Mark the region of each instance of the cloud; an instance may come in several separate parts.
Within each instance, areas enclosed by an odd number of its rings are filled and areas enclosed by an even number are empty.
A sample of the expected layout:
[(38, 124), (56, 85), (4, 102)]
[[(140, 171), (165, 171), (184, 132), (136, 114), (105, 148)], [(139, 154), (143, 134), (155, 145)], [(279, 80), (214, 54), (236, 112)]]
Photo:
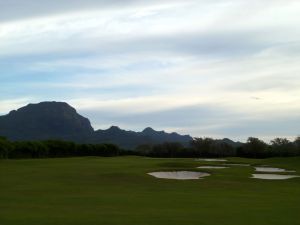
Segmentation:
[(32, 99), (28, 98), (22, 98), (18, 99), (4, 99), (6, 100), (0, 99), (0, 115), (2, 115), (6, 114), (12, 110), (14, 110), (24, 106), (28, 104), (28, 102), (32, 101)]
[(296, 132), (295, 126), (300, 108), (299, 75), (300, 44), (299, 17), (300, 2), (295, 0), (287, 1), (280, 0), (230, 1), (225, 0), (151, 1), (123, 0), (117, 1), (76, 0), (71, 2), (66, 0), (54, 1), (20, 0), (4, 1), (0, 0), (0, 62), (1, 102), (0, 113), (3, 114), (24, 104), (48, 100), (67, 101), (91, 119), (95, 128), (104, 128), (113, 124), (134, 130), (150, 126), (160, 129), (173, 130), (198, 136), (224, 136), (243, 138), (247, 133), (267, 138), (275, 135), (273, 131), (282, 128), (277, 134), (289, 136)]
[[(152, 0), (151, 3), (149, 1), (127, 0), (71, 0), (73, 1), (65, 0), (54, 0), (50, 1), (44, 0), (28, 0), (25, 2), (21, 0), (12, 0), (8, 1), (2, 0), (0, 2), (1, 10), (0, 17), (0, 21), (4, 21), (17, 20), (35, 17), (46, 16), (54, 14), (61, 14), (69, 12), (87, 10), (101, 9), (104, 10), (112, 9), (122, 7), (131, 7), (137, 5), (157, 5), (160, 1), (156, 0)], [(164, 5), (166, 2), (171, 3), (177, 2), (175, 1), (164, 0)]]
[[(177, 131), (184, 133), (188, 133), (194, 136), (208, 136), (216, 138), (221, 138), (228, 137), (237, 140), (241, 140), (245, 141), (249, 136), (258, 136), (268, 141), (279, 136), (285, 136), (292, 139), (297, 135), (298, 129), (297, 125), (300, 121), (297, 115), (298, 110), (294, 110), (294, 114), (290, 114), (276, 113), (268, 117), (268, 113), (258, 113), (248, 112), (248, 113), (237, 111), (233, 108), (227, 107), (225, 105), (211, 104), (198, 104), (194, 105), (178, 107), (157, 111), (147, 111), (131, 113), (128, 110), (127, 113), (121, 113), (113, 109), (109, 114), (105, 105), (96, 110), (82, 109), (79, 111), (88, 116), (91, 120), (96, 129), (104, 129), (113, 124), (121, 125), (123, 128), (130, 129), (134, 126), (136, 130), (141, 130), (147, 126), (151, 126), (158, 130)], [(111, 120), (111, 124), (106, 122)]]
[[(171, 54), (199, 54), (209, 56), (238, 56), (258, 53), (271, 47), (284, 46), (283, 39), (290, 42), (297, 40), (300, 34), (290, 25), (292, 21), (300, 18), (294, 15), (294, 9), (297, 4), (287, 4), (282, 12), (278, 13), (278, 8), (282, 6), (280, 1), (268, 5), (264, 0), (265, 16), (258, 7), (258, 2), (251, 6), (240, 0), (235, 4), (225, 1), (213, 1), (209, 3), (205, 1), (189, 1), (184, 4), (166, 2), (161, 4), (154, 0), (149, 6), (149, 1), (131, 1), (127, 2), (131, 7), (120, 8), (114, 6), (112, 10), (104, 11), (96, 7), (99, 5), (117, 6), (127, 1), (75, 1), (73, 6), (67, 1), (49, 3), (49, 11), (53, 5), (64, 10), (64, 5), (81, 9), (81, 4), (95, 6), (93, 11), (78, 10), (72, 13), (27, 20), (6, 23), (1, 26), (0, 39), (1, 55), (5, 57), (18, 54), (31, 55), (39, 55), (44, 53), (57, 55), (68, 54), (83, 54), (100, 53), (106, 56), (110, 54), (126, 54), (130, 52), (141, 52), (161, 54), (167, 52)], [(275, 16), (286, 22), (274, 27), (272, 22), (265, 19)], [(239, 13), (243, 7), (254, 13), (244, 15)], [(290, 14), (287, 20), (285, 14)], [(33, 3), (30, 9), (35, 8)], [(37, 0), (32, 2), (40, 4)], [(295, 35), (290, 35), (291, 31)]]

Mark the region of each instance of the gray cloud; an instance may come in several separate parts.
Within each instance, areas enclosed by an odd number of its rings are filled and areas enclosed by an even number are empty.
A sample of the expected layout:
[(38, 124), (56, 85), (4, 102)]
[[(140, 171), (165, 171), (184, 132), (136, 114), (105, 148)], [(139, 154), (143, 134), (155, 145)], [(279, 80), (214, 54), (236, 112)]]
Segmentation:
[(251, 79), (247, 78), (242, 81), (236, 82), (232, 82), (235, 84), (231, 84), (225, 88), (228, 90), (236, 90), (244, 92), (270, 91), (275, 90), (283, 91), (287, 91), (298, 90), (300, 84), (300, 80), (297, 78), (298, 74), (285, 71), (286, 72), (282, 72), (278, 73), (274, 72), (271, 74), (254, 78)]
[[(225, 31), (221, 32), (209, 32), (179, 33), (163, 35), (134, 37), (127, 38), (125, 37), (118, 40), (114, 40), (84, 37), (72, 37), (60, 42), (55, 42), (55, 46), (41, 40), (41, 46), (45, 45), (45, 48), (35, 48), (35, 46), (27, 45), (20, 46), (20, 52), (18, 52), (18, 58), (22, 55), (27, 56), (37, 56), (36, 58), (40, 59), (44, 55), (48, 58), (54, 56), (57, 58), (62, 58), (68, 56), (72, 57), (88, 55), (102, 55), (108, 57), (115, 54), (132, 54), (137, 53), (154, 54), (158, 55), (162, 54), (179, 55), (183, 56), (185, 55), (213, 57), (232, 57), (237, 56), (252, 55), (260, 53), (276, 44), (259, 40), (264, 34), (258, 31), (254, 32)], [(10, 56), (4, 53), (3, 57), (7, 60)], [(24, 48), (23, 55), (22, 52), (22, 48)]]
[(162, 129), (167, 128), (172, 131), (177, 129), (179, 132), (183, 133), (187, 132), (195, 136), (228, 137), (237, 140), (245, 140), (250, 136), (258, 136), (263, 138), (268, 141), (276, 137), (282, 136), (292, 138), (299, 133), (299, 127), (300, 119), (295, 116), (285, 117), (279, 115), (271, 118), (260, 118), (262, 115), (254, 115), (250, 118), (227, 107), (210, 104), (203, 104), (199, 105), (196, 105), (149, 113), (141, 113), (127, 116), (121, 113), (102, 111), (79, 111), (90, 118), (93, 124), (105, 128), (103, 125), (110, 124), (120, 124), (128, 129), (137, 128), (142, 129), (147, 126), (151, 126), (157, 129)]
[(276, 137), (286, 137), (292, 140), (298, 135), (300, 135), (299, 128), (300, 119), (296, 116), (292, 116), (286, 117), (280, 116), (269, 118), (252, 118), (256, 116), (254, 115), (250, 118), (242, 114), (237, 113), (227, 108), (208, 105), (201, 105), (197, 106), (183, 107), (169, 110), (150, 113), (140, 113), (132, 115), (126, 115), (126, 112), (107, 111), (95, 110), (77, 110), (83, 115), (87, 117), (91, 120), (92, 126), (96, 129), (106, 129), (112, 125), (116, 125), (127, 130), (131, 130), (140, 131), (149, 126), (157, 130), (165, 130), (169, 132), (178, 132), (182, 134), (189, 134), (195, 137), (205, 137), (222, 138), (227, 137), (234, 140), (245, 141), (248, 137), (252, 136), (261, 138), (266, 141), (270, 141)]
[(157, 128), (172, 127), (184, 127), (186, 126), (192, 128), (198, 125), (200, 129), (202, 125), (203, 126), (210, 126), (213, 124), (222, 124), (230, 118), (234, 118), (236, 115), (235, 113), (223, 107), (215, 105), (207, 104), (198, 104), (200, 105), (195, 105), (175, 108), (161, 111), (140, 113), (128, 114), (126, 116), (126, 112), (119, 112), (103, 110), (92, 110), (94, 111), (86, 110), (82, 110), (81, 112), (91, 118), (92, 122), (97, 126), (108, 123), (124, 124), (128, 127), (137, 127), (142, 124), (146, 124), (143, 126), (153, 126)]
[[(53, 14), (59, 14), (67, 12), (86, 10), (103, 9), (115, 8), (120, 7), (126, 7), (134, 5), (147, 5), (156, 4), (162, 1), (156, 0), (147, 1), (133, 0), (50, 0), (52, 1), (46, 0), (0, 0), (0, 22), (34, 17), (45, 16)], [(164, 2), (175, 2), (170, 0), (164, 0)]]
[[(273, 44), (257, 40), (259, 35), (264, 35), (257, 32), (251, 32), (222, 31), (224, 32), (188, 33), (183, 34), (181, 33), (175, 34), (171, 36), (150, 37), (146, 37), (142, 39), (138, 39), (124, 45), (123, 45), (127, 50), (126, 46), (130, 46), (133, 50), (140, 51), (167, 52), (182, 54), (193, 55), (221, 56), (250, 55), (261, 51), (271, 46)], [(123, 49), (125, 48), (120, 48), (116, 45), (118, 49)]]
[(257, 120), (241, 120), (237, 123), (211, 130), (207, 129), (207, 132), (222, 136), (226, 135), (230, 137), (237, 138), (244, 140), (250, 136), (260, 137), (267, 141), (268, 141), (277, 137), (287, 137), (291, 139), (295, 137), (300, 134), (298, 124), (300, 123), (300, 119), (295, 116), (294, 117), (282, 118), (281, 117), (269, 119), (268, 118)]
[(164, 0), (52, 0), (0, 0), (0, 82), (3, 87), (0, 91), (0, 111), (5, 112), (27, 103), (48, 100), (58, 100), (76, 103), (80, 112), (91, 119), (94, 126), (104, 128), (114, 124), (127, 129), (137, 130), (149, 126), (159, 129), (173, 130), (198, 136), (224, 136), (240, 138), (251, 135), (263, 137), (275, 135), (286, 136), (297, 135), (299, 121), (296, 117), (299, 111), (299, 48), (299, 9), (300, 5), (298, 0), (256, 0), (252, 1), (236, 0), (192, 0), (182, 1)]

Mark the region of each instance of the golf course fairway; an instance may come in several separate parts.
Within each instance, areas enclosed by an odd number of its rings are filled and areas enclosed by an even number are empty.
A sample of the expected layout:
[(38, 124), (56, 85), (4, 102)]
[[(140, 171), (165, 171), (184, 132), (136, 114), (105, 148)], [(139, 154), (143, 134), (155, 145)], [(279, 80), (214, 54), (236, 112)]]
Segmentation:
[[(196, 168), (200, 166), (213, 166), (224, 165), (224, 162), (197, 161), (193, 159), (164, 159), (137, 157), (85, 157), (77, 158), (0, 160), (0, 225), (150, 225), (300, 225), (300, 177), (286, 180), (264, 180), (250, 178), (255, 171), (254, 166), (267, 165), (297, 171), (292, 175), (300, 175), (300, 157), (289, 158), (256, 159), (228, 158), (226, 163), (240, 163), (251, 164), (251, 166), (232, 166), (221, 170)], [(151, 176), (147, 173), (159, 171), (182, 171), (188, 171), (205, 172), (211, 174), (203, 179), (191, 180), (182, 180), (160, 179)]]

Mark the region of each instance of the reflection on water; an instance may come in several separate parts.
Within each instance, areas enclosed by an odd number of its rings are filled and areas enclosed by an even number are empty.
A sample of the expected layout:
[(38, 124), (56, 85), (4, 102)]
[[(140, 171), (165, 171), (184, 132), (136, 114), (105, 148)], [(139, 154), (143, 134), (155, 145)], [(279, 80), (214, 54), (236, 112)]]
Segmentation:
[(189, 180), (199, 179), (211, 175), (208, 173), (201, 172), (183, 171), (172, 171), (170, 172), (156, 172), (148, 173), (148, 174), (157, 178), (168, 179)]

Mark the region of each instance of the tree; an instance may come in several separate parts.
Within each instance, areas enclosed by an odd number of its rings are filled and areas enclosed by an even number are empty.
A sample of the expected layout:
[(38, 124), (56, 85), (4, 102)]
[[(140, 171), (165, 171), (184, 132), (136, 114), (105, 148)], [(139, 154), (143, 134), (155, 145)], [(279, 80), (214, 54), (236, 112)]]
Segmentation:
[(215, 157), (224, 157), (235, 156), (236, 152), (235, 148), (229, 144), (225, 142), (221, 141), (215, 141), (210, 147), (210, 156)]
[(137, 146), (135, 149), (135, 151), (142, 155), (146, 156), (150, 154), (152, 150), (153, 146), (149, 144), (144, 144)]
[(212, 138), (208, 138), (206, 137), (204, 138), (194, 138), (191, 142), (190, 144), (192, 148), (196, 151), (198, 156), (202, 157), (203, 156), (210, 156), (211, 148), (214, 143), (214, 140)]
[(72, 142), (59, 140), (47, 140), (49, 141), (44, 141), (44, 144), (48, 147), (49, 151), (49, 157), (62, 157), (75, 156), (76, 154), (76, 144)]
[(299, 157), (300, 153), (300, 136), (299, 136), (295, 139), (294, 143), (296, 150), (296, 155), (298, 155)]
[(246, 143), (246, 145), (245, 143), (241, 149), (240, 147), (239, 156), (241, 156), (255, 158), (262, 158), (267, 157), (267, 155), (268, 145), (263, 141), (257, 138), (251, 137), (249, 137)]
[(149, 154), (149, 156), (156, 157), (179, 157), (181, 152), (184, 148), (182, 144), (181, 143), (173, 142), (165, 142), (165, 143), (154, 145), (152, 149)]
[(8, 158), (10, 151), (11, 151), (13, 146), (12, 146), (11, 142), (10, 142), (4, 137), (0, 137), (0, 159), (4, 159)]
[(295, 156), (296, 154), (296, 148), (294, 144), (292, 142), (285, 138), (276, 138), (273, 140), (271, 140), (271, 155), (274, 156), (282, 156), (280, 157), (289, 156)]

